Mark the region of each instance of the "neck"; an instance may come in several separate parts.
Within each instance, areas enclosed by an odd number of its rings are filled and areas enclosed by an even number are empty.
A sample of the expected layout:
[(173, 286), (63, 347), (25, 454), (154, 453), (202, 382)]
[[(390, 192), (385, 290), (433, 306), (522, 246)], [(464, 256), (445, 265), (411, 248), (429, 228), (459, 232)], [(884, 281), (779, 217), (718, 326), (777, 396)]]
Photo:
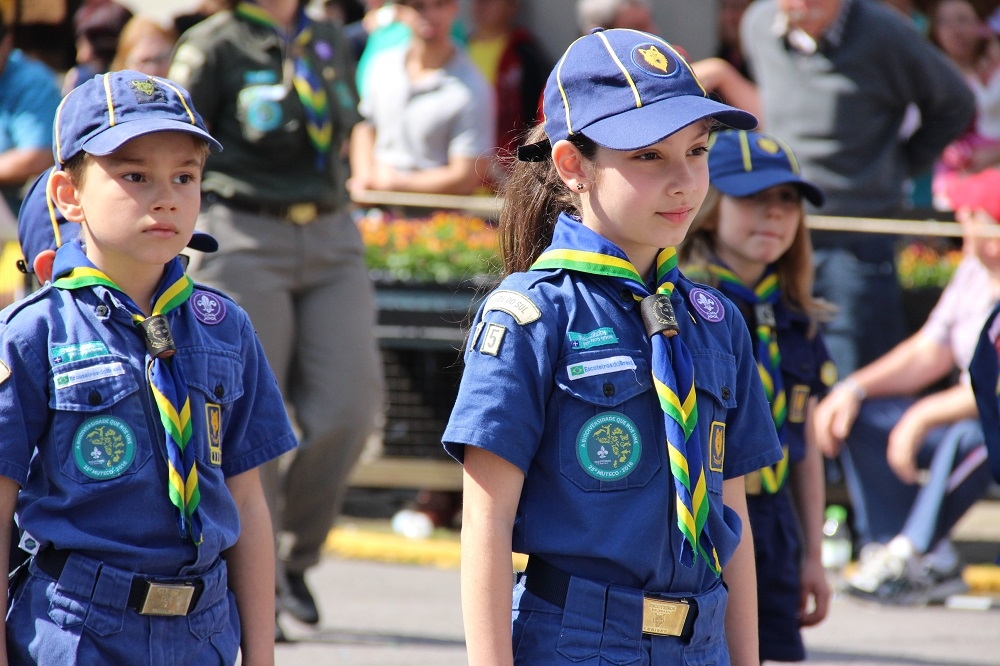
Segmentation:
[(766, 271), (767, 265), (762, 263), (742, 261), (734, 257), (727, 257), (725, 252), (717, 252), (718, 258), (728, 266), (733, 272), (747, 286), (753, 288), (761, 279)]
[(266, 11), (276, 20), (285, 27), (290, 27), (294, 22), (298, 9), (298, 0), (256, 0), (256, 4)]
[(147, 317), (151, 312), (151, 300), (164, 274), (164, 267), (144, 265), (141, 268), (137, 266), (132, 268), (120, 268), (109, 270), (101, 267), (91, 259), (93, 263), (113, 281), (140, 309)]

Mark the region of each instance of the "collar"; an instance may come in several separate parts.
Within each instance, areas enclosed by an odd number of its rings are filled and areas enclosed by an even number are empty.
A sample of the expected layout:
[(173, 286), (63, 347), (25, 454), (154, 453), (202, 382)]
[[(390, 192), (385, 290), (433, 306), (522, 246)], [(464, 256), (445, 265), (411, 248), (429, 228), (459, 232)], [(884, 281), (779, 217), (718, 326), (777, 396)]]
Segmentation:
[(854, 0), (842, 0), (842, 4), (836, 17), (824, 33), (817, 40), (800, 29), (790, 27), (788, 15), (784, 12), (778, 11), (771, 29), (773, 35), (784, 40), (789, 48), (802, 55), (812, 55), (818, 51), (821, 45), (834, 49), (840, 46), (843, 40), (847, 19)]

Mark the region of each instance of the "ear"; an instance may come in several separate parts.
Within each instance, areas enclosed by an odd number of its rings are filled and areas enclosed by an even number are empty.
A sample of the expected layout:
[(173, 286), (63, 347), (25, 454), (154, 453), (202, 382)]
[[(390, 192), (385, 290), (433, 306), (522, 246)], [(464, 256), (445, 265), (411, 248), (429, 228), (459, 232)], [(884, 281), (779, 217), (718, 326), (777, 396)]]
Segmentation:
[(85, 215), (80, 201), (79, 190), (65, 170), (58, 170), (52, 174), (49, 184), (49, 195), (58, 209), (69, 222), (84, 223)]
[(51, 281), (54, 261), (56, 251), (51, 249), (47, 249), (40, 252), (35, 258), (33, 262), (33, 269), (40, 285)]
[(560, 140), (553, 145), (551, 155), (557, 172), (561, 179), (571, 191), (576, 192), (584, 191), (591, 185), (593, 180), (589, 173), (591, 167), (589, 162), (582, 154), (578, 148), (568, 141)]

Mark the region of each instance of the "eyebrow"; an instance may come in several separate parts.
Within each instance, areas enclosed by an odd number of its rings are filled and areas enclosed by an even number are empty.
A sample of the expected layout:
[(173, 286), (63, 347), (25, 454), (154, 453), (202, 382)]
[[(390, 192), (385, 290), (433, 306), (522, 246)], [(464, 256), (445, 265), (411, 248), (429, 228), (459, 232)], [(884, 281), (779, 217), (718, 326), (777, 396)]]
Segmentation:
[[(117, 167), (135, 165), (141, 166), (148, 163), (146, 159), (142, 158), (138, 158), (110, 155), (106, 157), (110, 166)], [(176, 165), (179, 167), (185, 167), (202, 166), (205, 160), (195, 157)]]

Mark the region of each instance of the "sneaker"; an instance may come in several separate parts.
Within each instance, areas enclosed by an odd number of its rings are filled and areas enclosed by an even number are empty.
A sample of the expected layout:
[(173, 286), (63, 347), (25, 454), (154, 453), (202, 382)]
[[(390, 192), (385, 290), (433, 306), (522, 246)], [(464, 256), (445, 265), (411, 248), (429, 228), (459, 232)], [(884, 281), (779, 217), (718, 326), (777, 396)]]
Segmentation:
[(907, 568), (907, 560), (893, 553), (886, 545), (872, 543), (865, 546), (860, 554), (858, 570), (846, 580), (845, 591), (850, 594), (862, 597), (870, 597), (877, 596), (880, 589), (887, 583), (899, 579), (904, 576)]
[(879, 592), (879, 601), (887, 604), (911, 606), (920, 606), (944, 604), (950, 596), (967, 593), (969, 588), (962, 577), (962, 566), (957, 560), (950, 570), (941, 570), (921, 564), (912, 571), (899, 579), (888, 583)]
[(305, 581), (304, 573), (287, 572), (286, 577), (286, 584), (279, 594), (279, 608), (301, 622), (314, 625), (319, 623), (319, 615), (317, 605)]

